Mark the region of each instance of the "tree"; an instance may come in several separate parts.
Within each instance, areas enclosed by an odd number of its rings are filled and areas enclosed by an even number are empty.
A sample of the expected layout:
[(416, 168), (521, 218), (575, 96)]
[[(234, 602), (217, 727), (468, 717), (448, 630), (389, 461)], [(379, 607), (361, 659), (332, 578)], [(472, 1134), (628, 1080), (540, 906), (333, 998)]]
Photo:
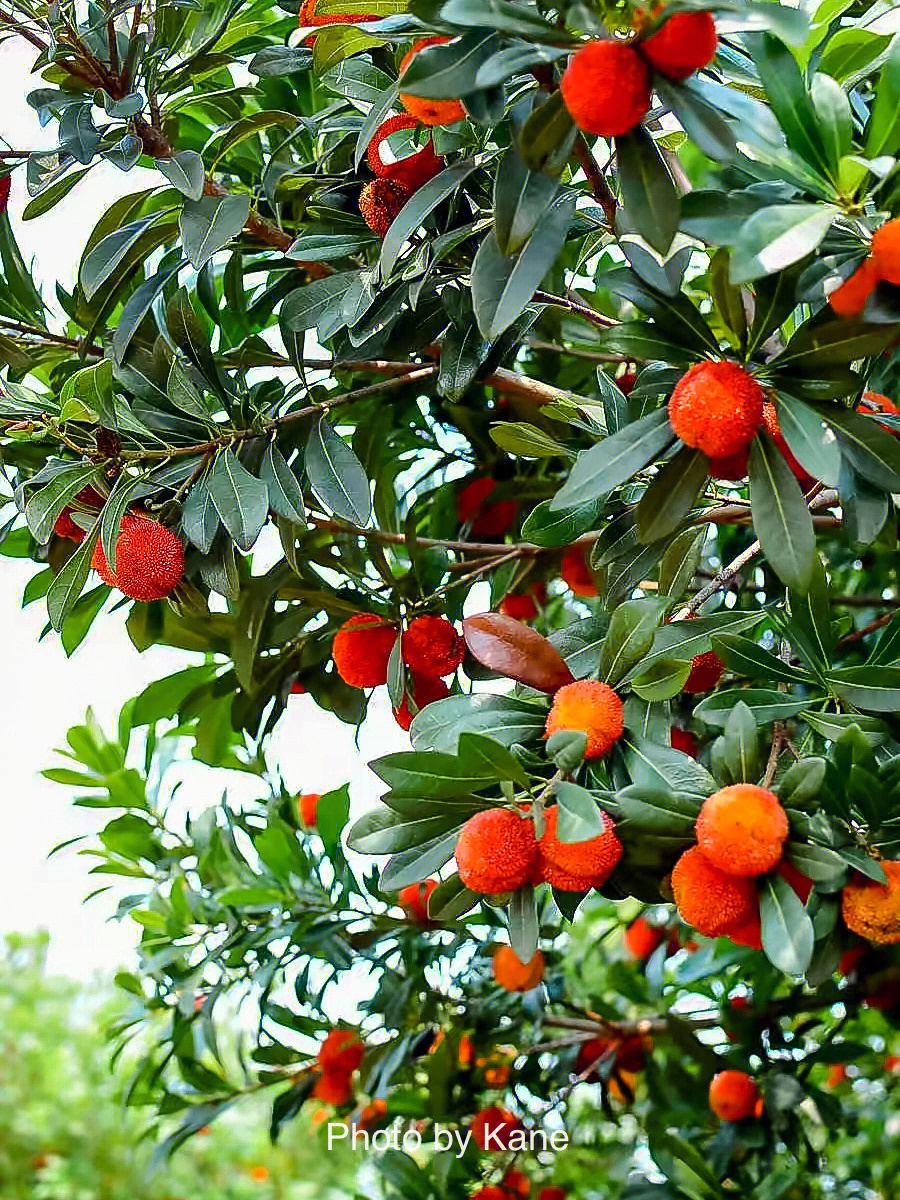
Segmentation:
[[(91, 719), (69, 735), (69, 765), (47, 773), (114, 815), (98, 834), (98, 871), (135, 881), (123, 908), (143, 929), (140, 973), (120, 978), (132, 1006), (116, 1034), (145, 1048), (130, 1096), (155, 1112), (164, 1155), (249, 1093), (271, 1088), (273, 1137), (310, 1103), (354, 1120), (361, 1132), (410, 1124), (430, 1150), (377, 1156), (386, 1196), (508, 1197), (527, 1184), (628, 1198), (890, 1194), (893, 1175), (873, 1111), (889, 1089), (900, 980), (900, 870), (898, 848), (900, 650), (895, 495), (900, 492), (900, 124), (900, 33), (890, 4), (675, 0), (648, 12), (627, 1), (553, 7), (516, 0), (306, 0), (299, 13), (257, 2), (72, 7), (16, 1), (0, 20), (34, 45), (45, 83), (28, 98), (60, 137), (54, 153), (7, 151), (31, 193), (26, 219), (47, 211), (99, 162), (156, 165), (160, 183), (109, 205), (88, 236), (75, 291), (56, 290), (68, 322), (57, 334), (3, 217), (3, 453), (18, 508), (4, 528), (4, 551), (43, 564), (27, 589), (72, 653), (104, 609), (126, 597), (135, 648), (164, 643), (202, 656), (131, 701), (112, 740)], [(413, 748), (371, 764), (388, 789), (377, 809), (350, 824), (348, 790), (298, 799), (286, 792), (266, 743), (297, 691), (345, 722), (360, 723), (373, 688), (384, 688)], [(182, 755), (257, 778), (259, 798), (179, 819), (170, 765)], [(220, 1059), (215, 1010), (236, 993), (255, 1004), (260, 1020), (241, 1066)], [(334, 996), (357, 987), (359, 1030), (334, 1027)], [(271, 568), (253, 553), (265, 528), (280, 540)], [(569, 1151), (533, 1145), (562, 1125), (574, 1138)], [(473, 1134), (462, 1154), (434, 1138), (443, 1129)]]

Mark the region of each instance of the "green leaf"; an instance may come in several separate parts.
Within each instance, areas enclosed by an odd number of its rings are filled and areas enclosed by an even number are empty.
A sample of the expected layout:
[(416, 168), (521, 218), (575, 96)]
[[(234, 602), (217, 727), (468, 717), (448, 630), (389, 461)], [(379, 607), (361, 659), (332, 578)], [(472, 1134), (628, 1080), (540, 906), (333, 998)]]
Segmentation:
[(435, 813), (423, 802), (422, 811), (413, 818), (389, 809), (380, 809), (365, 815), (354, 823), (347, 836), (347, 845), (356, 852), (368, 855), (386, 855), (420, 847), (437, 838), (443, 838), (450, 828), (457, 829), (464, 819), (456, 811)]
[(705, 529), (687, 528), (672, 540), (661, 559), (659, 570), (659, 594), (676, 601), (687, 591), (698, 569), (703, 547), (707, 534)]
[(477, 71), (502, 45), (497, 34), (476, 28), (467, 33), (456, 43), (426, 47), (414, 56), (399, 80), (403, 93), (435, 100), (455, 99), (477, 90)]
[(556, 195), (559, 185), (558, 180), (542, 172), (531, 170), (518, 153), (514, 146), (510, 146), (497, 166), (494, 182), (494, 235), (501, 254), (511, 256), (517, 253), (528, 240), (548, 205)]
[(575, 784), (563, 781), (557, 784), (555, 793), (558, 807), (557, 824), (557, 835), (560, 841), (566, 843), (575, 843), (584, 842), (600, 836), (604, 833), (606, 827), (601, 809), (592, 793)]
[(710, 725), (724, 727), (729, 715), (736, 703), (742, 702), (750, 709), (758, 725), (766, 725), (778, 720), (785, 720), (803, 711), (811, 703), (809, 698), (796, 698), (774, 690), (753, 688), (719, 690), (705, 699), (694, 708), (694, 715)]
[(760, 432), (752, 444), (750, 459), (750, 481), (754, 527), (768, 561), (777, 575), (788, 587), (801, 593), (809, 587), (816, 561), (814, 528), (809, 510), (794, 476), (776, 445), (766, 432)]
[(74, 188), (77, 183), (87, 174), (92, 167), (88, 166), (73, 173), (65, 175), (38, 193), (25, 207), (22, 213), (22, 220), (30, 220), (40, 216), (48, 211)]
[(473, 160), (462, 160), (446, 168), (416, 190), (397, 215), (383, 240), (379, 264), (379, 270), (383, 279), (389, 278), (404, 245), (431, 212), (456, 191), (460, 184), (472, 173), (476, 165)]
[(525, 422), (505, 422), (492, 426), (489, 432), (492, 439), (496, 444), (509, 453), (519, 457), (530, 458), (557, 457), (570, 457), (570, 453), (564, 445), (553, 438), (542, 429)]
[(60, 631), (66, 619), (82, 592), (90, 570), (92, 557), (100, 531), (100, 522), (99, 517), (75, 552), (63, 566), (50, 586), (47, 593), (47, 603), (49, 620), (55, 630)]
[(104, 556), (111, 569), (115, 572), (116, 556), (115, 549), (122, 519), (131, 503), (145, 488), (149, 473), (130, 475), (123, 472), (117, 480), (103, 508), (101, 520), (101, 544)]
[(193, 150), (174, 151), (170, 158), (156, 158), (156, 167), (165, 178), (181, 193), (192, 201), (199, 201), (203, 195), (205, 179), (205, 169), (201, 155)]
[(770, 682), (779, 680), (795, 686), (812, 682), (811, 676), (766, 650), (750, 639), (734, 633), (723, 632), (718, 634), (712, 634), (710, 638), (711, 647), (725, 663), (727, 667), (737, 674)]
[(333, 429), (324, 412), (310, 435), (305, 452), (305, 466), (310, 485), (323, 505), (336, 516), (360, 526), (366, 525), (372, 516), (372, 506), (370, 486), (364, 469), (353, 451)]
[(620, 811), (629, 826), (657, 835), (691, 840), (695, 839), (695, 826), (702, 802), (696, 794), (686, 795), (645, 784), (639, 785), (635, 784), (618, 791), (615, 798)]
[(182, 510), (182, 529), (187, 539), (205, 555), (209, 553), (220, 524), (209, 486), (209, 478), (207, 474), (190, 489)]
[(825, 418), (827, 425), (833, 429), (839, 440), (841, 447), (857, 472), (877, 486), (891, 492), (900, 491), (900, 440), (873, 421), (855, 412), (843, 411), (832, 405)]
[(382, 870), (380, 884), (382, 890), (396, 890), (419, 882), (441, 869), (453, 855), (458, 837), (459, 827), (455, 827), (446, 833), (409, 850), (393, 855)]
[(694, 145), (715, 161), (725, 163), (734, 158), (737, 152), (737, 140), (734, 132), (717, 107), (687, 80), (679, 82), (670, 81), (657, 74), (654, 79), (654, 87), (663, 103), (672, 111)]
[(514, 892), (510, 898), (508, 914), (510, 946), (522, 963), (529, 963), (534, 956), (538, 946), (539, 928), (534, 889), (532, 886), (526, 886)]
[(827, 159), (815, 112), (796, 60), (785, 44), (769, 34), (751, 34), (745, 39), (758, 71), (769, 102), (790, 146), (818, 173), (827, 170)]
[(456, 695), (429, 704), (415, 716), (410, 730), (413, 747), (417, 750), (432, 750), (450, 754), (455, 753), (460, 734), (465, 731), (478, 732), (507, 746), (535, 741), (543, 731), (546, 718), (546, 709), (511, 697), (480, 693), (471, 695)]
[(787, 974), (802, 978), (812, 961), (815, 939), (812, 921), (807, 910), (791, 886), (777, 874), (766, 876), (760, 881), (760, 910), (763, 950), (773, 965)]
[(551, 511), (573, 508), (607, 495), (658, 456), (674, 438), (667, 410), (663, 407), (632, 423), (588, 450), (580, 452), (567, 481), (550, 502)]
[(646, 242), (661, 254), (667, 254), (680, 220), (680, 198), (671, 174), (654, 140), (642, 126), (638, 125), (631, 133), (615, 138), (619, 186), (629, 222)]
[(735, 782), (752, 782), (759, 776), (759, 744), (757, 724), (752, 711), (744, 702), (738, 700), (725, 721), (723, 754), (726, 766)]
[(895, 155), (900, 149), (900, 126), (897, 121), (897, 113), (900, 108), (900, 33), (897, 33), (891, 42), (876, 89), (874, 103), (866, 130), (865, 152), (868, 157), (873, 158), (883, 155)]
[(519, 129), (513, 128), (514, 143), (524, 163), (532, 170), (557, 177), (561, 174), (570, 156), (577, 132), (575, 125), (564, 103), (561, 92), (557, 91), (545, 99), (539, 98), (529, 116)]
[(213, 503), (224, 526), (240, 549), (246, 551), (252, 548), (267, 519), (268, 509), (268, 497), (266, 485), (248, 471), (237, 458), (231, 448), (227, 447), (218, 454), (208, 477), (208, 484)]
[(863, 710), (874, 712), (894, 713), (900, 710), (900, 666), (875, 666), (871, 665), (846, 667), (830, 671), (827, 676), (829, 687), (844, 701)]
[(692, 668), (691, 661), (657, 658), (641, 664), (631, 676), (629, 681), (633, 690), (644, 699), (650, 701), (669, 700), (681, 693)]
[(305, 507), (299, 481), (276, 444), (273, 440), (267, 447), (260, 470), (260, 479), (267, 485), (269, 507), (279, 516), (302, 528), (306, 526)]
[(652, 645), (657, 627), (667, 608), (667, 601), (654, 597), (646, 597), (628, 601), (617, 606), (611, 617), (608, 633), (603, 643), (599, 669), (601, 677), (614, 688), (627, 674), (634, 664), (643, 658)]
[(638, 539), (644, 543), (655, 542), (673, 532), (692, 509), (707, 481), (709, 474), (709, 461), (703, 452), (684, 446), (654, 477), (637, 507), (636, 516)]
[(454, 874), (440, 883), (430, 896), (428, 902), (428, 912), (431, 919), (436, 921), (447, 922), (455, 920), (469, 912), (479, 901), (480, 897), (462, 884), (458, 874)]
[(878, 354), (893, 340), (893, 326), (845, 319), (807, 322), (794, 333), (783, 352), (772, 362), (779, 370), (787, 363), (793, 371), (798, 364), (806, 372), (813, 368), (848, 364), (860, 359)]
[(433, 751), (429, 752), (410, 751), (391, 754), (374, 760), (370, 765), (375, 774), (392, 788), (393, 792), (400, 796), (439, 798), (463, 796), (472, 791), (480, 791), (497, 783), (496, 769), (481, 760), (481, 765), (471, 765), (461, 757)]
[(578, 770), (583, 763), (587, 742), (587, 734), (580, 730), (562, 730), (548, 737), (545, 747), (546, 754), (559, 770), (567, 774), (572, 774)]
[(836, 487), (840, 479), (841, 463), (840, 448), (832, 430), (827, 427), (816, 410), (792, 396), (780, 392), (775, 403), (779, 427), (790, 450), (808, 473), (830, 487)]
[(730, 264), (730, 281), (735, 284), (746, 283), (767, 275), (773, 274), (807, 257), (820, 245), (840, 211), (835, 206), (823, 204), (784, 204), (762, 208), (741, 226), (733, 243)]
[(359, 280), (359, 271), (336, 273), (321, 279), (314, 280), (302, 287), (296, 289), (287, 296), (282, 306), (280, 320), (282, 327), (292, 333), (300, 333), (317, 326), (327, 312), (341, 305), (352, 285)]
[(194, 267), (199, 270), (221, 249), (241, 232), (249, 214), (250, 198), (245, 194), (232, 194), (225, 196), (204, 196), (198, 200), (185, 200), (179, 223), (185, 254)]
[(575, 211), (575, 194), (567, 190), (557, 196), (548, 204), (531, 237), (514, 260), (501, 254), (493, 233), (489, 233), (476, 254), (472, 270), (472, 298), (478, 327), (485, 338), (493, 342), (519, 317), (559, 255)]
[(811, 97), (819, 122), (819, 128), (825, 148), (826, 154), (833, 176), (838, 175), (842, 158), (851, 152), (853, 140), (853, 122), (849, 99), (839, 84), (827, 74), (820, 72), (812, 80)]
[(517, 783), (527, 790), (530, 786), (530, 778), (517, 758), (501, 743), (480, 733), (463, 730), (459, 736), (457, 752), (458, 757), (464, 760), (468, 767), (487, 771), (492, 770), (497, 781), (508, 780)]
[(35, 540), (42, 545), (48, 542), (53, 531), (55, 523), (62, 511), (81, 490), (100, 479), (103, 473), (98, 466), (77, 464), (57, 473), (49, 483), (34, 493), (25, 507), (25, 516), (28, 527)]

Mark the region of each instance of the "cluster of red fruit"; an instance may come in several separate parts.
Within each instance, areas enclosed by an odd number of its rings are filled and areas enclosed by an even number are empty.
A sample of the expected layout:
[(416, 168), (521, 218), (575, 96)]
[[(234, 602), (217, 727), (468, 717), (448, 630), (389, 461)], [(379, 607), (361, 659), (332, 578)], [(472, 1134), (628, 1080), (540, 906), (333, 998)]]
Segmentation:
[[(715, 56), (718, 42), (713, 16), (707, 12), (673, 14), (651, 37), (629, 41), (606, 40), (590, 42), (573, 55), (561, 80), (561, 90), (564, 102), (576, 125), (587, 132), (606, 137), (620, 136), (628, 133), (643, 120), (651, 106), (653, 71), (672, 81), (680, 81), (708, 65)], [(638, 29), (647, 22), (642, 14), (636, 21)]]
[[(504, 1175), (499, 1184), (486, 1185), (472, 1195), (471, 1200), (529, 1200), (532, 1194), (531, 1183), (526, 1175), (516, 1168), (510, 1168)], [(536, 1195), (536, 1200), (566, 1200), (567, 1193), (564, 1188), (556, 1185), (549, 1185), (541, 1188)]]
[(620, 860), (623, 850), (611, 818), (602, 813), (604, 832), (597, 837), (577, 843), (559, 841), (557, 834), (558, 808), (552, 805), (544, 814), (544, 832), (538, 840), (532, 814), (505, 808), (494, 808), (477, 813), (467, 821), (460, 832), (455, 853), (460, 880), (472, 891), (482, 895), (503, 895), (529, 884), (547, 882), (559, 890), (581, 892), (604, 884)]
[(697, 845), (686, 851), (677, 862), (670, 878), (679, 916), (700, 933), (710, 937), (726, 936), (738, 944), (762, 949), (756, 878), (777, 869), (805, 902), (812, 887), (811, 881), (781, 858), (789, 830), (787, 817), (777, 797), (768, 789), (745, 783), (724, 787), (705, 800), (696, 821)]
[(353, 1076), (362, 1063), (365, 1053), (365, 1046), (354, 1031), (347, 1029), (333, 1029), (327, 1035), (319, 1050), (317, 1057), (318, 1076), (312, 1095), (324, 1103), (339, 1107), (350, 1102), (353, 1096)]
[(856, 271), (829, 296), (829, 304), (837, 315), (850, 319), (860, 317), (873, 291), (882, 280), (896, 286), (900, 286), (900, 219), (893, 219), (881, 226), (874, 234), (870, 254)]
[[(141, 512), (134, 511), (123, 515), (117, 539), (114, 568), (109, 565), (99, 539), (94, 550), (91, 564), (108, 586), (117, 588), (131, 599), (142, 601), (160, 600), (170, 595), (184, 577), (185, 567), (184, 546), (174, 532)], [(85, 532), (73, 519), (73, 508), (66, 505), (55, 522), (54, 531), (57, 535), (80, 544), (84, 540)], [(105, 499), (89, 486), (76, 495), (76, 502), (95, 517)]]
[[(384, 163), (382, 156), (383, 143), (393, 134), (401, 130), (414, 129), (420, 124), (429, 127), (453, 124), (465, 118), (465, 110), (458, 100), (431, 100), (401, 92), (399, 98), (408, 115), (392, 116), (380, 126), (368, 147), (367, 162), (375, 177), (363, 187), (359, 200), (359, 208), (368, 226), (380, 237), (384, 237), (396, 217), (414, 192), (441, 170), (444, 165), (443, 157), (435, 153), (432, 138), (420, 150), (400, 160)], [(416, 54), (426, 47), (446, 43), (450, 37), (432, 36), (417, 41), (402, 59), (399, 70), (402, 75)]]
[(443, 617), (429, 615), (414, 618), (402, 635), (391, 621), (375, 614), (363, 613), (348, 619), (335, 634), (332, 645), (332, 656), (337, 673), (345, 683), (362, 690), (387, 683), (389, 659), (400, 635), (402, 661), (409, 670), (405, 694), (401, 705), (393, 711), (395, 718), (402, 728), (408, 729), (416, 712), (430, 703), (449, 695), (450, 691), (443, 679), (456, 671), (464, 657), (465, 643), (452, 624)]

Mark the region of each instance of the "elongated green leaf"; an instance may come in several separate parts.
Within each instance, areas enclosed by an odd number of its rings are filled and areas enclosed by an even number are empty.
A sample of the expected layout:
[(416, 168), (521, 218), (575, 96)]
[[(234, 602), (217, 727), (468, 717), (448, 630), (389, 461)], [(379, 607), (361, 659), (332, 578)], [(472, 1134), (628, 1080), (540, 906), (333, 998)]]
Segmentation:
[(260, 470), (260, 478), (267, 484), (269, 505), (275, 513), (301, 528), (306, 525), (305, 507), (299, 481), (276, 444), (271, 441), (266, 450)]
[(227, 448), (219, 453), (209, 474), (209, 490), (214, 505), (224, 526), (235, 542), (243, 550), (249, 550), (254, 544), (266, 521), (268, 510), (268, 495), (266, 485), (248, 471), (237, 458), (231, 448)]
[(678, 228), (680, 216), (680, 199), (670, 172), (655, 142), (646, 130), (640, 125), (630, 133), (615, 139), (618, 164), (619, 185), (629, 220), (641, 237), (662, 255), (666, 253)]
[(802, 593), (809, 587), (815, 563), (815, 535), (811, 516), (796, 480), (774, 442), (766, 433), (760, 433), (753, 443), (750, 460), (750, 479), (754, 528), (769, 562), (780, 579), (789, 587)]
[(513, 893), (509, 905), (509, 926), (510, 946), (521, 962), (529, 963), (537, 950), (539, 931), (538, 918), (533, 886), (526, 886)]
[(812, 960), (815, 938), (812, 922), (808, 912), (791, 886), (776, 873), (763, 878), (760, 885), (760, 910), (763, 950), (773, 965), (787, 974), (799, 977), (804, 975)]
[(792, 204), (773, 206), (761, 209), (740, 227), (733, 244), (730, 265), (730, 280), (736, 284), (745, 283), (782, 270), (812, 253), (823, 240), (840, 211), (835, 206), (823, 204)]
[(30, 220), (42, 215), (49, 210), (74, 188), (77, 183), (87, 174), (91, 167), (90, 166), (63, 176), (45, 189), (37, 193), (34, 197), (25, 207), (22, 214), (22, 220)]
[(198, 200), (186, 200), (180, 217), (180, 227), (185, 253), (192, 265), (199, 270), (221, 249), (241, 232), (249, 214), (250, 200), (248, 195), (233, 194), (225, 196), (204, 196)]
[(776, 402), (779, 427), (788, 447), (803, 467), (810, 475), (831, 487), (837, 486), (840, 478), (841, 461), (840, 448), (832, 430), (827, 427), (817, 411), (795, 397), (780, 393)]
[(693, 507), (708, 478), (709, 472), (709, 461), (703, 453), (685, 446), (664, 466), (651, 483), (641, 500), (636, 513), (638, 538), (645, 543), (655, 542), (673, 532)]
[(196, 151), (188, 150), (175, 151), (170, 158), (156, 159), (156, 165), (161, 174), (180, 192), (192, 201), (199, 201), (204, 193), (205, 171), (202, 157)]
[(116, 558), (115, 549), (122, 519), (131, 503), (145, 491), (148, 473), (132, 475), (123, 473), (118, 478), (103, 508), (101, 520), (101, 544), (104, 556), (111, 569), (115, 571)]
[(498, 35), (481, 29), (474, 29), (452, 44), (427, 47), (414, 56), (401, 77), (400, 83), (402, 92), (435, 100), (455, 99), (477, 89), (477, 71), (502, 45)]
[(868, 666), (845, 667), (830, 672), (827, 677), (829, 685), (844, 701), (866, 711), (892, 713), (900, 712), (900, 666)]
[(323, 413), (307, 441), (305, 453), (305, 466), (310, 485), (323, 505), (337, 516), (358, 525), (368, 524), (372, 511), (370, 485), (363, 468), (353, 451), (331, 427)]
[(566, 483), (549, 503), (552, 511), (580, 506), (608, 494), (660, 454), (674, 438), (666, 408), (661, 408), (627, 426), (616, 434), (600, 442), (589, 450), (580, 453)]
[(49, 541), (55, 523), (62, 511), (78, 492), (100, 478), (101, 470), (96, 466), (77, 464), (55, 474), (51, 481), (34, 493), (25, 507), (25, 517), (30, 531), (37, 542), (43, 544)]
[(92, 557), (100, 531), (99, 517), (75, 552), (68, 560), (54, 579), (47, 592), (47, 604), (49, 620), (55, 630), (60, 631), (82, 592), (90, 570)]
[(842, 448), (856, 471), (874, 484), (891, 492), (900, 491), (900, 440), (871, 420), (855, 412), (849, 412), (833, 407), (827, 410), (826, 422), (835, 432)]
[(543, 731), (547, 709), (509, 697), (478, 693), (480, 694), (452, 696), (429, 704), (415, 716), (411, 729), (412, 744), (416, 750), (432, 750), (451, 754), (455, 752), (460, 734), (465, 731), (481, 733), (507, 746), (535, 741)]
[(544, 173), (531, 170), (518, 153), (514, 146), (510, 146), (497, 167), (494, 184), (494, 230), (497, 246), (504, 256), (514, 255), (528, 240), (548, 205), (556, 194), (559, 185), (558, 180)]
[(462, 182), (476, 168), (473, 160), (463, 160), (449, 166), (416, 190), (397, 215), (383, 240), (379, 269), (383, 278), (389, 277), (405, 243), (422, 222), (439, 204), (453, 194)]

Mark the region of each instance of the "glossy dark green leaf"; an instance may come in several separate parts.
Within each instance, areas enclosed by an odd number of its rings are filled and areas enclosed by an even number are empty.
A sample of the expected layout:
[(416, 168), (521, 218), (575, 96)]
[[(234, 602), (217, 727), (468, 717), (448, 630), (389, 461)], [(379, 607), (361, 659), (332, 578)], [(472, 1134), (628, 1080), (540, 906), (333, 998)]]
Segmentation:
[(760, 433), (753, 442), (750, 459), (750, 481), (754, 527), (765, 554), (774, 571), (787, 586), (801, 593), (809, 587), (815, 563), (815, 537), (812, 519), (805, 500), (791, 471), (774, 442), (766, 433)]
[(655, 142), (648, 132), (639, 124), (631, 133), (615, 138), (619, 186), (629, 221), (642, 238), (661, 254), (666, 253), (678, 228), (680, 216), (680, 198), (670, 171)]
[(588, 450), (580, 452), (567, 481), (551, 501), (550, 506), (553, 511), (576, 507), (607, 495), (659, 455), (674, 438), (666, 409), (661, 408), (633, 423)]
[(310, 435), (305, 452), (305, 466), (310, 485), (323, 505), (337, 516), (354, 524), (366, 525), (371, 517), (372, 507), (370, 485), (364, 469), (353, 451), (333, 429), (328, 421), (326, 414), (322, 415)]
[(192, 150), (181, 150), (174, 152), (170, 158), (160, 158), (156, 160), (157, 169), (176, 189), (192, 201), (199, 201), (203, 194), (205, 178), (205, 169), (201, 155)]
[(709, 477), (709, 461), (704, 454), (689, 447), (683, 447), (655, 476), (638, 505), (636, 513), (638, 538), (645, 543), (654, 542), (672, 533), (687, 515), (696, 502)]
[(268, 509), (268, 495), (265, 483), (250, 473), (237, 458), (231, 448), (227, 447), (218, 454), (208, 476), (209, 491), (214, 505), (224, 526), (240, 549), (247, 551), (252, 548), (267, 519)]
[(236, 194), (224, 196), (204, 196), (198, 200), (186, 200), (180, 217), (180, 227), (185, 253), (191, 263), (198, 270), (229, 242), (241, 232), (249, 214), (250, 201), (247, 195)]
[(503, 255), (510, 256), (520, 250), (534, 230), (545, 210), (556, 194), (560, 183), (554, 178), (544, 173), (531, 170), (518, 153), (514, 146), (510, 146), (497, 166), (494, 182), (494, 232), (498, 248)]
[(767, 958), (780, 970), (797, 978), (804, 975), (812, 960), (815, 939), (812, 922), (809, 914), (790, 884), (775, 873), (762, 878), (759, 889), (761, 926), (763, 949)]

